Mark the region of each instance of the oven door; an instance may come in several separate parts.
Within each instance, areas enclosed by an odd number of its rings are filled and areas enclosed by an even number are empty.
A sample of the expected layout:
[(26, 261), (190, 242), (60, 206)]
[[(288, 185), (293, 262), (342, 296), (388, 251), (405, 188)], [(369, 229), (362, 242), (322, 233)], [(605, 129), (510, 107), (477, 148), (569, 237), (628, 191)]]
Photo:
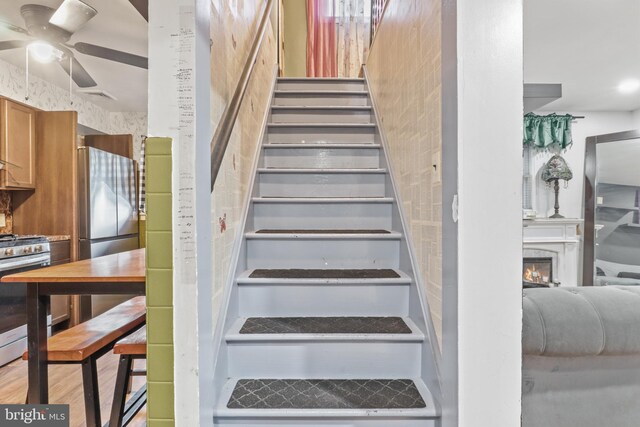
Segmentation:
[[(26, 324), (26, 293), (27, 285), (24, 283), (0, 283), (0, 334), (7, 332), (20, 327)], [(31, 255), (0, 260), (0, 277), (12, 274), (44, 267), (50, 265), (50, 256), (48, 252), (44, 254)]]

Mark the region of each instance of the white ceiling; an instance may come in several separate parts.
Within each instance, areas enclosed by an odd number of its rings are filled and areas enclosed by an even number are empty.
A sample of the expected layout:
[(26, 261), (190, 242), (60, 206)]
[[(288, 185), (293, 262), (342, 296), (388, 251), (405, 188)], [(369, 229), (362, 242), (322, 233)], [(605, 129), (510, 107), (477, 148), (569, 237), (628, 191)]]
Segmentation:
[[(98, 14), (72, 36), (69, 43), (84, 42), (94, 44), (147, 57), (148, 24), (128, 0), (82, 0), (97, 10)], [(86, 99), (110, 111), (147, 111), (147, 70), (78, 53), (74, 53), (78, 60), (98, 84), (94, 89), (104, 90), (117, 98), (117, 101), (90, 95), (81, 95)], [(19, 11), (23, 4), (40, 4), (55, 8), (59, 6), (63, 0), (0, 0), (0, 19), (25, 28), (24, 22)], [(69, 88), (69, 77), (57, 63), (41, 64), (31, 60), (29, 64), (31, 73), (63, 88)], [(25, 48), (0, 51), (0, 59), (24, 68), (25, 64)], [(29, 37), (0, 28), (0, 41), (24, 39)]]
[(561, 83), (563, 87), (563, 97), (545, 107), (545, 110), (570, 111), (631, 111), (640, 109), (640, 91), (630, 95), (619, 94), (617, 87), (621, 81), (631, 78), (640, 79), (640, 0), (524, 0), (524, 71), (525, 83)]

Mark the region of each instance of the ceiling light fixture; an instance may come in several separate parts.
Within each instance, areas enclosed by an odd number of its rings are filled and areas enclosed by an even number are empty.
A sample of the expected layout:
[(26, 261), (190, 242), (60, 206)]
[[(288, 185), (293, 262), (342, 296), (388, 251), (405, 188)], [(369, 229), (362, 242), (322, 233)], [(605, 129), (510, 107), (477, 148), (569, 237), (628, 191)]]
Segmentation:
[(623, 94), (630, 94), (634, 93), (640, 89), (640, 80), (636, 79), (627, 79), (623, 81), (618, 85), (618, 91)]
[(50, 44), (46, 42), (42, 41), (36, 41), (28, 44), (28, 50), (33, 58), (39, 62), (44, 63), (49, 63), (55, 60), (61, 60), (63, 56), (63, 52)]

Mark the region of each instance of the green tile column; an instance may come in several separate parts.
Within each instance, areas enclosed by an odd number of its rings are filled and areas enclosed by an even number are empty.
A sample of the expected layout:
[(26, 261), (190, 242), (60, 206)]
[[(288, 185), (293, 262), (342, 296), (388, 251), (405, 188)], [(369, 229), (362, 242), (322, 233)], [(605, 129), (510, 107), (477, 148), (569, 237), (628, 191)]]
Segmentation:
[(173, 374), (174, 370), (173, 349), (173, 272), (172, 255), (173, 251), (172, 238), (172, 179), (171, 138), (148, 138), (146, 142), (145, 157), (146, 175), (145, 179), (147, 220), (146, 238), (147, 316), (147, 380), (148, 384), (147, 419), (149, 427), (174, 426), (174, 387)]

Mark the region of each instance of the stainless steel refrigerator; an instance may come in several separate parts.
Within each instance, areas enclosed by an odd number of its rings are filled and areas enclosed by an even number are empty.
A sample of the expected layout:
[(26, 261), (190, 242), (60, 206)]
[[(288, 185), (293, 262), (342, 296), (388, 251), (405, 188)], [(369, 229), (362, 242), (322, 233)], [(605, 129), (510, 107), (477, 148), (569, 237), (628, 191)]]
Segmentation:
[[(78, 152), (79, 223), (79, 259), (88, 259), (139, 248), (137, 192), (135, 162), (131, 159), (91, 147), (79, 147)], [(84, 298), (80, 309), (83, 316), (94, 316), (131, 297), (108, 296), (93, 296), (89, 307), (89, 303), (88, 298)]]

